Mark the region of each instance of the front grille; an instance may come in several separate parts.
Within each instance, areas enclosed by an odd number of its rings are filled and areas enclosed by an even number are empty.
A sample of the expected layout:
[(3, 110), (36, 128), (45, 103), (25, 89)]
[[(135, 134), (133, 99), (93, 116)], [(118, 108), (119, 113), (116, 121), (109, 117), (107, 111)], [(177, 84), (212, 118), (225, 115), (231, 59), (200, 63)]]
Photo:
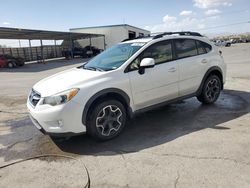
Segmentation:
[(31, 94), (30, 92), (29, 100), (33, 107), (35, 107), (40, 100), (41, 96), (39, 93), (32, 89)]

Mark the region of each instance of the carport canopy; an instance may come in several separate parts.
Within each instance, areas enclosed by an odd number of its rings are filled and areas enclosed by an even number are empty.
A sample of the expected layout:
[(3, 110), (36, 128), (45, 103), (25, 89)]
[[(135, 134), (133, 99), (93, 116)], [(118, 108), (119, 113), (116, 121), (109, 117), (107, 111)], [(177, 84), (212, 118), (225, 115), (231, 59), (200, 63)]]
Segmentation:
[[(91, 45), (91, 40), (92, 38), (103, 37), (104, 47), (105, 50), (105, 35), (101, 34), (81, 33), (72, 32), (52, 31), (42, 30), (26, 29), (16, 28), (0, 27), (0, 39), (6, 39), (25, 40), (29, 40), (30, 56), (32, 60), (32, 56), (33, 58), (31, 47), (31, 40), (40, 40), (41, 48), (41, 57), (44, 61), (43, 46), (43, 40), (54, 40), (55, 46), (56, 48), (56, 41), (59, 40), (65, 40), (70, 41), (70, 51), (71, 57), (74, 57), (74, 41), (76, 40), (85, 39), (89, 39), (90, 43), (90, 47)], [(26, 60), (26, 55), (25, 58)]]
[(56, 31), (38, 30), (26, 29), (16, 28), (12, 28), (0, 27), (0, 39), (17, 39), (36, 40), (66, 40), (70, 39), (72, 40), (83, 39), (101, 37), (105, 37), (104, 35), (100, 34), (81, 33), (67, 32)]

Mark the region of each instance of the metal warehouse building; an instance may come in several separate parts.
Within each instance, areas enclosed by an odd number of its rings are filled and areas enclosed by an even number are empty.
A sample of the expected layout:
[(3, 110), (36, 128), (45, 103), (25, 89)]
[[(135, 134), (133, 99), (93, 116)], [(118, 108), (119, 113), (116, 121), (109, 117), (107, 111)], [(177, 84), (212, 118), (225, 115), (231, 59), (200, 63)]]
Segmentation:
[(150, 31), (146, 30), (136, 27), (126, 24), (122, 24), (120, 25), (114, 25), (100, 26), (94, 27), (74, 28), (70, 29), (70, 32), (84, 33), (88, 33), (105, 35), (105, 45), (104, 47), (103, 39), (99, 38), (88, 39), (78, 40), (77, 41), (80, 46), (84, 47), (88, 45), (95, 46), (101, 49), (109, 48), (110, 47), (126, 39), (134, 38), (140, 36), (146, 36), (150, 34)]

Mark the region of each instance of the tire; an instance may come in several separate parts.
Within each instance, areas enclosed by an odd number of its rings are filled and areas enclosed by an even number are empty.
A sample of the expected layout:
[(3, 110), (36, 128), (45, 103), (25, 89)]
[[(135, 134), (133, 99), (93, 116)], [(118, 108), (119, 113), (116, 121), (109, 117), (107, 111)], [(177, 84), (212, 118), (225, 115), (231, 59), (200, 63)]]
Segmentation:
[(88, 119), (86, 127), (87, 127), (87, 133), (97, 140), (104, 141), (112, 139), (120, 134), (124, 127), (125, 127), (126, 121), (126, 111), (122, 103), (116, 100), (109, 100), (96, 104), (93, 108), (88, 114)]
[(16, 66), (17, 65), (13, 62), (8, 62), (7, 66), (9, 67), (7, 68), (15, 68)]
[(201, 103), (206, 104), (211, 104), (215, 102), (218, 98), (220, 94), (222, 86), (222, 83), (219, 77), (215, 75), (210, 75), (206, 80), (202, 88), (202, 92), (201, 93), (197, 98)]

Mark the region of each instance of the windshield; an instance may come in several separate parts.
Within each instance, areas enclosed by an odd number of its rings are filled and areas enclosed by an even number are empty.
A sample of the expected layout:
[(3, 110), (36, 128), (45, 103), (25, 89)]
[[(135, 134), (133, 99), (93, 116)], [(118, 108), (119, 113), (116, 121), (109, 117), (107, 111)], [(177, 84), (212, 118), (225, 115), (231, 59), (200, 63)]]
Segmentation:
[(82, 67), (85, 69), (93, 70), (106, 71), (117, 69), (119, 67), (124, 63), (134, 54), (146, 43), (123, 43), (121, 44), (115, 45), (115, 46), (108, 49), (91, 60), (86, 64)]

